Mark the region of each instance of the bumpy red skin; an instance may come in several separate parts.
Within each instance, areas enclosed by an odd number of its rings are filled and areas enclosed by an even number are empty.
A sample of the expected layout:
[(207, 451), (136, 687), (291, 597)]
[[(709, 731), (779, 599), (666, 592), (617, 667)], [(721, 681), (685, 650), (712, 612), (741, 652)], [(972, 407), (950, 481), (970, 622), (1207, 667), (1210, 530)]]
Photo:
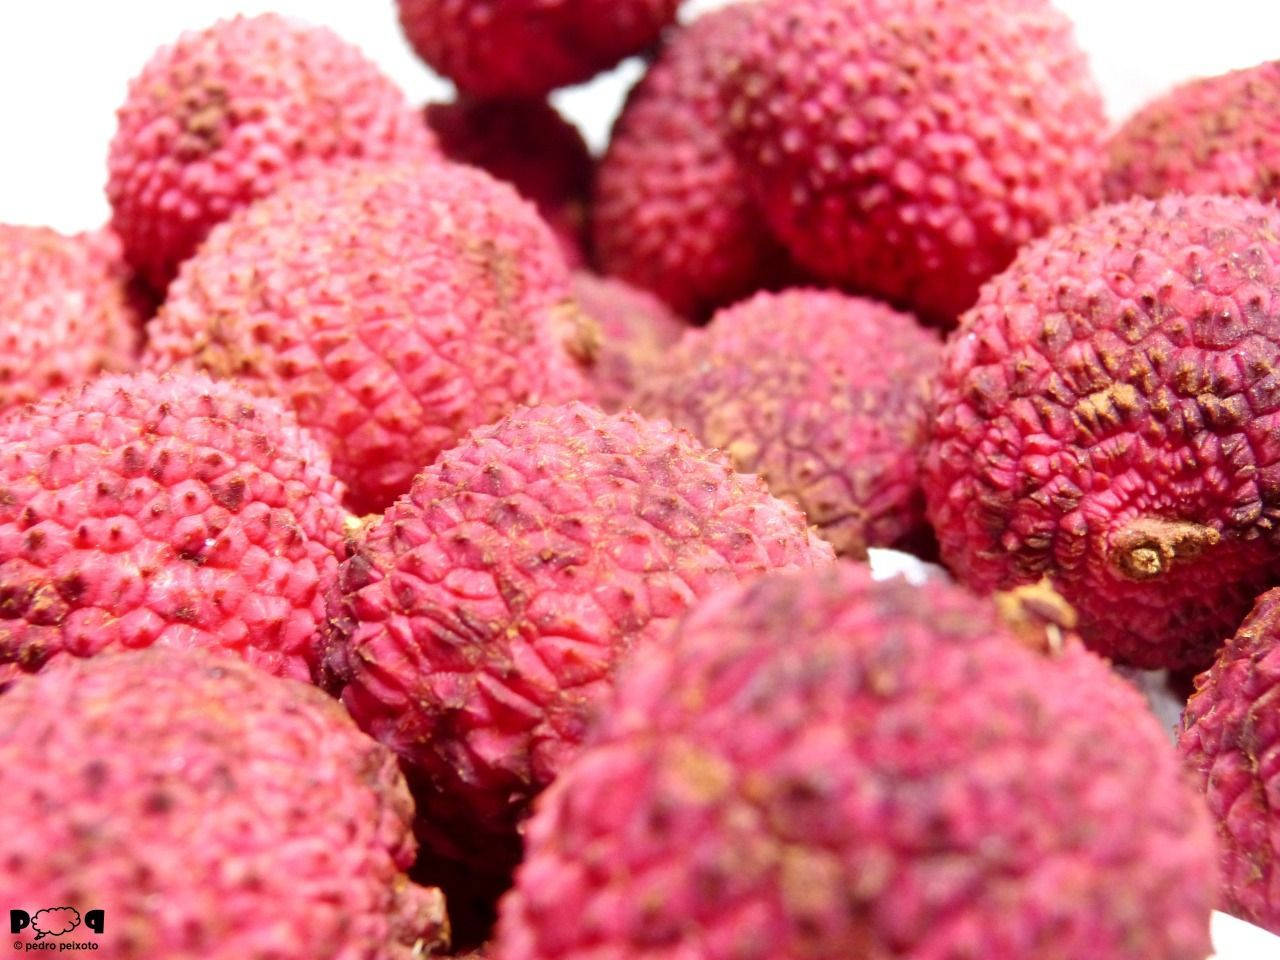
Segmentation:
[(583, 82), (654, 43), (664, 27), (674, 21), (679, 0), (505, 0), (398, 0), (400, 21), (409, 42), (428, 65), (453, 81), (461, 91), (481, 98), (540, 97), (560, 87)]
[(1205, 792), (1219, 831), (1223, 908), (1280, 935), (1280, 589), (1265, 593), (1241, 628), (1222, 650), (1212, 668), (1198, 678), (1184, 715), (1179, 747), (1185, 762)]
[(685, 316), (705, 318), (712, 310), (757, 290), (790, 265), (789, 260), (767, 230), (745, 174), (725, 140), (723, 113), (719, 98), (719, 76), (738, 30), (748, 21), (748, 6), (737, 5), (712, 12), (677, 32), (628, 99), (597, 172), (592, 211), (593, 249), (599, 269), (658, 295)]
[(179, 367), (238, 377), (251, 390), (283, 399), (331, 453), (335, 472), (350, 488), (350, 505), (357, 513), (380, 510), (408, 488), (415, 474), (470, 428), (493, 421), (520, 404), (578, 397), (586, 387), (558, 340), (557, 312), (571, 309), (570, 276), (554, 237), (529, 203), (483, 171), (455, 164), (383, 165), (355, 163), (292, 183), (220, 225), (178, 276), (160, 313), (151, 324), (143, 364), (161, 370)]
[(692, 602), (749, 575), (776, 568), (811, 567), (831, 560), (830, 548), (809, 533), (799, 512), (770, 496), (758, 479), (734, 473), (727, 461), (668, 425), (576, 404), (525, 409), (479, 431), (439, 458), (368, 533), (343, 566), (331, 605), (327, 685), (340, 691), (357, 723), (400, 755), (419, 798), (423, 834), (440, 852), (463, 859), (481, 872), (512, 866), (517, 828), (531, 798), (548, 784), (580, 743), (589, 715), (608, 693), (614, 661), (627, 648), (652, 646)]
[(825, 291), (803, 289), (763, 294), (717, 313), (707, 328), (690, 333), (635, 394), (635, 405), (642, 413), (667, 419), (709, 445), (726, 451), (737, 469), (762, 475), (773, 494), (796, 503), (840, 555), (863, 560), (869, 546), (891, 547), (918, 540), (926, 527), (918, 464), (927, 435), (926, 403), (941, 362), (941, 340), (911, 317), (876, 302)]
[(656, 297), (615, 278), (600, 277), (584, 272), (577, 272), (573, 282), (575, 298), (581, 311), (598, 326), (599, 342), (589, 376), (594, 402), (608, 412), (616, 412), (631, 406), (636, 389), (649, 378), (656, 375), (657, 367), (668, 360), (671, 351), (689, 327)]
[(1067, 19), (1042, 0), (764, 0), (725, 72), (724, 94), (732, 141), (771, 225), (803, 267), (828, 280), (883, 298), (947, 326), (974, 302), (981, 283), (1010, 263), (1018, 247), (1051, 226), (1082, 214), (1099, 199), (1106, 125), (1103, 105)]
[(535, 805), (515, 890), (502, 902), (495, 960), (678, 957), (684, 960), (839, 957), (1024, 960), (1087, 956), (1099, 960), (1202, 960), (1208, 951), (1215, 851), (1209, 819), (1142, 698), (1078, 644), (1051, 658), (1019, 644), (996, 624), (990, 607), (947, 585), (873, 584), (862, 566), (843, 564), (802, 575), (770, 576), (712, 597), (690, 612), (670, 642), (623, 661), (616, 692), (589, 744)]
[(1024, 249), (1015, 264), (989, 284), (947, 344), (924, 474), (928, 507), (947, 565), (970, 586), (986, 591), (1049, 578), (1081, 615), (1083, 635), (1097, 651), (1135, 667), (1205, 667), (1263, 588), (1279, 580), (1276, 522), (1280, 515), (1280, 398), (1276, 359), (1280, 344), (1280, 212), (1253, 200), (1204, 196), (1138, 200), (1097, 210)]
[(428, 104), (424, 111), (427, 124), (434, 133), (445, 156), (454, 161), (474, 165), (513, 185), (521, 195), (532, 202), (559, 238), (568, 263), (576, 268), (585, 265), (587, 201), (595, 163), (579, 130), (544, 100), (514, 100), (484, 101), (465, 98), (454, 102)]
[(130, 278), (122, 260), (118, 239), (107, 230), (68, 236), (46, 228), (0, 224), (0, 412), (84, 382), (100, 373), (126, 371), (136, 362), (141, 320), (130, 292)]
[[(16, 684), (0, 698), (0, 830), (0, 897), (32, 913), (43, 904), (104, 911), (101, 937), (81, 927), (65, 939), (101, 943), (102, 954), (120, 960), (241, 960), (250, 956), (295, 960), (418, 957), (415, 942), (437, 946), (447, 930), (440, 891), (411, 884), (403, 873), (414, 860), (413, 803), (392, 755), (358, 730), (338, 704), (310, 685), (274, 678), (234, 659), (194, 651), (150, 650), (105, 655), (91, 663), (70, 661)], [(29, 946), (36, 933), (29, 927), (11, 939)]]
[(357, 49), (328, 30), (300, 24), (274, 14), (223, 20), (204, 30), (182, 35), (174, 45), (160, 49), (131, 83), (110, 149), (107, 192), (114, 211), (112, 225), (122, 237), (128, 259), (158, 291), (164, 289), (181, 261), (191, 255), (210, 228), (250, 202), (269, 193), (289, 177), (341, 158), (422, 159), (436, 154), (432, 137), (399, 89)]
[(89, 657), (107, 650), (150, 646), (226, 648), (273, 674), (309, 678), (316, 635), (324, 616), (322, 589), (334, 577), (344, 537), (341, 485), (329, 474), (327, 454), (276, 401), (256, 398), (239, 387), (196, 376), (102, 376), (77, 391), (17, 410), (0, 422), (0, 686), (58, 656)]
[(1187, 83), (1142, 108), (1115, 133), (1109, 145), (1109, 165), (1104, 184), (1108, 198), (1119, 201), (1137, 195), (1156, 197), (1169, 193), (1216, 193), (1255, 196), (1268, 200), (1280, 199), (1280, 60)]

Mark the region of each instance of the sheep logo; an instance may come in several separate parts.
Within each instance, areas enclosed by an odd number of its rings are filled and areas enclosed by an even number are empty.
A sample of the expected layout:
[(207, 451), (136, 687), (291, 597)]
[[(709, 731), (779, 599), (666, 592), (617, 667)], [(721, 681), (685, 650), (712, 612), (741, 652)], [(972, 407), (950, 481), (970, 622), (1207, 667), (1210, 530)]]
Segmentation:
[[(35, 940), (39, 941), (47, 936), (61, 937), (77, 929), (82, 923), (82, 915), (74, 908), (67, 905), (40, 909), (33, 914), (17, 909), (10, 909), (10, 921), (11, 933), (17, 934), (29, 926), (35, 933)], [(104, 910), (96, 909), (85, 913), (83, 917), (83, 925), (95, 934), (101, 934), (104, 926)]]

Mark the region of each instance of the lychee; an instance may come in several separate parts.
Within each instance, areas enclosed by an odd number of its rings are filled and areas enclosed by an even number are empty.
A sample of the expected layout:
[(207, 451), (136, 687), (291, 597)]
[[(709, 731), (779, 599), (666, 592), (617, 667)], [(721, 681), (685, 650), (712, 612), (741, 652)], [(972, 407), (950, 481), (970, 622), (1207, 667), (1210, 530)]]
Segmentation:
[(875, 302), (827, 291), (805, 289), (763, 294), (717, 313), (707, 328), (691, 332), (636, 392), (634, 403), (642, 413), (666, 418), (707, 444), (725, 450), (737, 469), (762, 475), (773, 494), (795, 502), (840, 555), (863, 559), (869, 546), (901, 546), (918, 539), (926, 527), (918, 464), (927, 435), (926, 401), (940, 364), (941, 342), (914, 319)]
[(1056, 223), (1072, 219), (1090, 209), (1100, 195), (1106, 122), (1099, 94), (1067, 20), (1045, 0), (761, 0), (722, 72), (731, 139), (770, 224), (802, 266), (828, 280), (890, 301), (946, 325), (974, 302), (980, 284), (1010, 263), (1018, 247)]
[(520, 404), (577, 397), (585, 387), (559, 337), (558, 311), (573, 310), (570, 276), (554, 237), (533, 208), (510, 188), (475, 168), (441, 162), (423, 165), (344, 164), (282, 188), (215, 229), (197, 255), (185, 264), (151, 330), (144, 363), (159, 370), (179, 367), (235, 377), (259, 393), (280, 397), (330, 451), (336, 475), (350, 487), (350, 504), (357, 513), (381, 509), (408, 488), (415, 474), (472, 427), (493, 421)]
[(1078, 643), (1054, 652), (1031, 651), (1002, 630), (991, 606), (944, 584), (873, 583), (864, 566), (844, 564), (802, 574), (773, 574), (712, 596), (689, 613), (670, 640), (623, 660), (612, 699), (587, 745), (535, 805), (515, 890), (502, 902), (495, 960), (664, 956), (698, 960), (746, 956), (778, 958), (827, 957), (1149, 960), (1201, 960), (1208, 952), (1214, 857), (1212, 830), (1201, 802), (1184, 778), (1167, 738), (1139, 695)]
[(435, 153), (432, 137), (399, 89), (357, 49), (326, 29), (301, 24), (274, 14), (223, 20), (206, 29), (182, 35), (176, 43), (157, 52), (130, 85), (110, 150), (107, 193), (114, 211), (112, 223), (122, 239), (128, 260), (160, 291), (211, 228), (248, 203), (269, 193), (291, 176), (341, 158), (424, 159)]
[(0, 420), (0, 685), (59, 656), (89, 657), (105, 650), (150, 646), (227, 648), (272, 673), (308, 678), (315, 637), (324, 615), (322, 585), (334, 576), (345, 533), (340, 484), (329, 473), (327, 455), (279, 403), (200, 376), (157, 377), (147, 374), (102, 377), (58, 398), (38, 401)]
[[(414, 860), (411, 799), (393, 755), (358, 730), (338, 704), (310, 685), (273, 677), (228, 657), (193, 651), (149, 650), (104, 655), (92, 661), (68, 661), (12, 686), (0, 700), (0, 899), (14, 907), (67, 906), (79, 917), (100, 910), (98, 934), (84, 928), (56, 943), (87, 942), (116, 960), (239, 960), (250, 957), (303, 960), (367, 957), (408, 960), (448, 941), (448, 927), (440, 891), (411, 884), (403, 873)], [(31, 926), (18, 933), (13, 946), (40, 949)]]
[(946, 346), (924, 475), (929, 512), (946, 562), (965, 583), (986, 591), (1049, 578), (1081, 615), (1081, 632), (1096, 651), (1141, 667), (1204, 667), (1264, 587), (1279, 582), (1280, 516), (1280, 320), (1280, 212), (1253, 199), (1194, 196), (1129, 202), (1099, 209), (1025, 248), (1011, 267), (989, 283)]

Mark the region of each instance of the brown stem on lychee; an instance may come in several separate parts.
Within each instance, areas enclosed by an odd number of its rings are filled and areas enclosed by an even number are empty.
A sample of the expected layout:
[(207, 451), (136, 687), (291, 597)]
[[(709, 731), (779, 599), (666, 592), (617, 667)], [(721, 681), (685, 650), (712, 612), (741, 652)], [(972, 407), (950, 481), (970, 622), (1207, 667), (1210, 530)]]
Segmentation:
[(1078, 620), (1076, 611), (1053, 587), (1046, 577), (1039, 582), (997, 593), (994, 598), (1000, 617), (1018, 640), (1037, 652), (1053, 656), (1062, 652), (1067, 636), (1075, 630)]
[(1210, 527), (1193, 523), (1154, 517), (1142, 517), (1128, 523), (1111, 537), (1108, 556), (1109, 563), (1124, 577), (1137, 581), (1154, 579), (1168, 572), (1175, 562), (1193, 559), (1220, 541), (1220, 532)]

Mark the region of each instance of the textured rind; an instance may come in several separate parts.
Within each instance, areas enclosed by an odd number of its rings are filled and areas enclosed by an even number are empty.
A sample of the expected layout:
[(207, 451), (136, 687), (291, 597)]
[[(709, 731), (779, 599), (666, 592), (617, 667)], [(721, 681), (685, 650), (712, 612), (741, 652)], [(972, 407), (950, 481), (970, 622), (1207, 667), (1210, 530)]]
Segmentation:
[(582, 313), (598, 326), (599, 342), (589, 376), (594, 402), (607, 412), (617, 412), (631, 405), (636, 388), (656, 374), (658, 365), (666, 362), (672, 349), (688, 329), (687, 325), (656, 297), (615, 278), (600, 277), (584, 272), (574, 274), (573, 286), (575, 298)]
[(844, 564), (802, 575), (771, 576), (712, 597), (690, 612), (670, 641), (622, 662), (613, 700), (587, 746), (535, 805), (515, 890), (502, 901), (495, 960), (673, 957), (712, 960), (880, 957), (1005, 960), (1089, 957), (1098, 960), (1201, 960), (1208, 953), (1214, 858), (1212, 828), (1160, 728), (1139, 695), (1078, 644), (1051, 658), (1023, 647), (997, 626), (992, 608), (943, 583), (917, 589), (900, 580), (875, 585), (863, 566)]
[[(309, 685), (271, 677), (231, 658), (191, 651), (156, 650), (110, 654), (89, 662), (67, 662), (16, 684), (0, 698), (0, 831), (0, 898), (33, 911), (44, 904), (103, 910), (105, 925), (100, 939), (103, 954), (119, 960), (228, 960), (262, 956), (281, 960), (407, 960), (421, 956), (414, 945), (438, 946), (448, 930), (440, 891), (410, 884), (403, 873), (414, 860), (413, 803), (392, 754), (361, 733), (333, 700)], [(30, 928), (14, 937), (18, 950), (34, 938)]]
[(559, 240), (568, 263), (576, 268), (586, 264), (586, 227), (588, 196), (595, 166), (588, 147), (579, 130), (544, 100), (512, 100), (490, 101), (465, 98), (451, 102), (428, 104), (424, 111), (426, 122), (433, 131), (445, 156), (456, 162), (474, 165), (513, 185), (522, 196), (534, 203)]
[(747, 5), (735, 5), (707, 14), (673, 34), (653, 66), (629, 96), (598, 169), (592, 209), (593, 248), (599, 269), (658, 295), (685, 316), (697, 317), (755, 291), (791, 263), (767, 230), (745, 174), (725, 140), (724, 118), (719, 96), (719, 76), (734, 45), (736, 32), (749, 20)]
[(1212, 668), (1199, 677), (1184, 714), (1179, 746), (1184, 762), (1205, 792), (1211, 812), (1217, 823), (1221, 854), (1220, 871), (1224, 909), (1280, 935), (1280, 589), (1264, 593), (1236, 635), (1225, 644)]
[(68, 236), (47, 228), (0, 224), (0, 412), (79, 384), (100, 373), (127, 371), (136, 361), (142, 319), (130, 290), (130, 275), (123, 262), (118, 239), (108, 229)]
[(1103, 105), (1068, 21), (1045, 0), (767, 0), (754, 6), (755, 19), (725, 71), (724, 92), (731, 140), (771, 226), (802, 266), (827, 279), (905, 306), (923, 317), (947, 324), (974, 302), (981, 283), (1010, 263), (1018, 247), (1052, 226), (1085, 213), (1100, 197), (1106, 124)]
[(1280, 505), (1280, 392), (1276, 358), (1280, 343), (1280, 211), (1249, 199), (1199, 196), (1141, 200), (1105, 207), (1025, 248), (1011, 268), (988, 284), (947, 344), (924, 472), (926, 498), (944, 560), (964, 582), (980, 590), (1000, 589), (1049, 577), (1081, 615), (1081, 631), (1093, 649), (1122, 662), (1144, 667), (1204, 667), (1265, 587), (1275, 583)]
[(235, 377), (257, 393), (280, 397), (330, 451), (336, 475), (350, 487), (350, 504), (356, 512), (380, 510), (408, 488), (417, 472), (471, 428), (494, 420), (520, 404), (581, 397), (585, 385), (559, 340), (558, 312), (571, 310), (570, 276), (555, 239), (534, 209), (511, 188), (478, 169), (442, 162), (429, 164), (345, 164), (289, 185), (217, 226), (197, 255), (185, 263), (150, 331), (143, 364), (160, 371), (176, 367)]
[(1268, 200), (1280, 199), (1280, 60), (1217, 76), (1197, 79), (1182, 85), (1140, 109), (1113, 136), (1108, 147), (1109, 165), (1104, 181), (1107, 198), (1117, 201), (1136, 195), (1155, 197), (1169, 193), (1214, 193), (1253, 196)]
[(170, 281), (178, 264), (192, 253), (211, 227), (253, 200), (265, 196), (291, 176), (341, 158), (422, 159), (436, 154), (433, 139), (399, 89), (353, 46), (330, 31), (270, 14), (224, 20), (158, 50), (130, 85), (110, 149), (107, 194), (113, 208), (113, 226), (121, 236), (128, 261), (160, 291)]
[(674, 20), (679, 0), (543, 0), (398, 0), (400, 22), (410, 43), (427, 64), (453, 81), (465, 93), (484, 98), (538, 97), (560, 87), (585, 81), (656, 42), (662, 29)]
[(911, 317), (876, 302), (820, 290), (792, 290), (777, 294), (765, 293), (717, 313), (707, 328), (690, 333), (636, 392), (634, 403), (639, 412), (667, 419), (709, 445), (724, 450), (738, 470), (760, 474), (775, 495), (796, 503), (839, 555), (863, 559), (869, 546), (889, 547), (916, 540), (926, 527), (918, 464), (927, 436), (926, 402), (941, 363), (941, 340)]
[(614, 660), (627, 648), (652, 646), (692, 602), (738, 580), (770, 569), (808, 567), (831, 560), (830, 547), (809, 533), (799, 512), (770, 496), (757, 478), (735, 474), (726, 460), (666, 424), (576, 404), (525, 409), (475, 433), (438, 459), (366, 535), (342, 566), (329, 612), (328, 686), (338, 690), (357, 723), (400, 755), (420, 803), (420, 826), (430, 844), (485, 871), (505, 867), (529, 800), (550, 782), (580, 742), (590, 714), (608, 692)]
[(149, 646), (226, 648), (271, 673), (308, 679), (316, 636), (324, 616), (323, 587), (334, 577), (345, 535), (341, 484), (330, 475), (326, 453), (276, 401), (254, 397), (239, 387), (198, 376), (157, 377), (142, 373), (130, 376), (104, 376), (71, 393), (17, 410), (0, 422), (0, 685), (59, 656), (89, 657), (108, 650)]

